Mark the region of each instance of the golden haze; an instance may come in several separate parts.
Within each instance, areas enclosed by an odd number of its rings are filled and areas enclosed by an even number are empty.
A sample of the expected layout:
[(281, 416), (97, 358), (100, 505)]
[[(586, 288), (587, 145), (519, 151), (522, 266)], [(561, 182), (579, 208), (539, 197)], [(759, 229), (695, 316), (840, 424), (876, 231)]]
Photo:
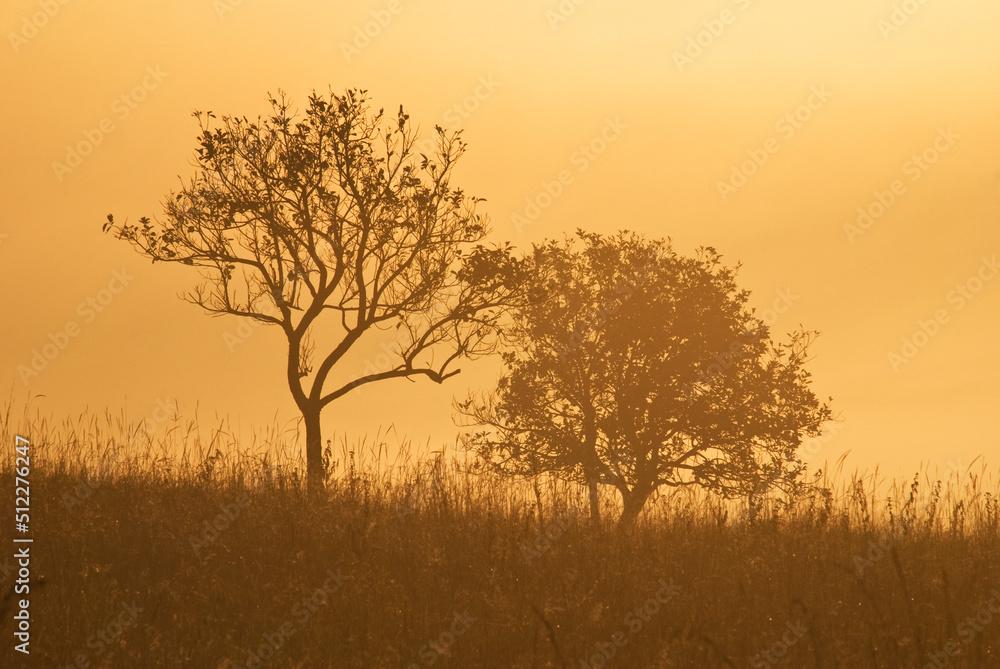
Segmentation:
[[(311, 88), (362, 86), (389, 110), (402, 103), (422, 127), (460, 124), (471, 147), (458, 174), (467, 191), (486, 198), (497, 240), (509, 239), (520, 247), (579, 228), (607, 232), (625, 228), (671, 238), (682, 253), (708, 244), (742, 267), (741, 281), (762, 311), (779, 301), (776, 335), (801, 325), (823, 331), (812, 366), (819, 395), (832, 395), (845, 421), (810, 459), (821, 462), (852, 449), (851, 464), (911, 472), (928, 459), (942, 467), (1000, 454), (997, 408), (1000, 403), (1000, 285), (987, 268), (1000, 249), (1000, 41), (1000, 6), (988, 1), (906, 3), (919, 8), (891, 25), (894, 2), (801, 3), (790, 0), (705, 2), (676, 7), (645, 2), (588, 0), (563, 17), (556, 2), (467, 3), (435, 1), (364, 2), (331, 8), (330, 3), (190, 0), (168, 3), (5, 2), (0, 77), (4, 93), (0, 175), (6, 197), (0, 227), (1, 365), (16, 396), (41, 395), (34, 405), (55, 414), (123, 405), (138, 419), (169, 397), (185, 412), (223, 413), (253, 424), (296, 415), (283, 381), (281, 338), (262, 329), (235, 347), (226, 344), (236, 320), (209, 319), (174, 297), (196, 279), (186, 268), (154, 267), (99, 231), (106, 214), (132, 218), (157, 213), (162, 197), (191, 171), (196, 108), (249, 116), (266, 111), (266, 93), (282, 89), (301, 102)], [(497, 366), (483, 361), (441, 387), (402, 381), (370, 388), (329, 408), (324, 429), (360, 436), (390, 422), (415, 440), (453, 441), (451, 398), (491, 383)], [(81, 329), (70, 345), (26, 383), (17, 370), (72, 320)], [(573, 179), (527, 226), (514, 223), (526, 210), (565, 169)], [(123, 269), (135, 278), (93, 317), (85, 306)], [(739, 188), (720, 193), (719, 183), (763, 150), (767, 156)], [(345, 51), (373, 14), (392, 17), (364, 47)], [(864, 231), (844, 229), (881, 199), (892, 204)], [(98, 136), (101, 140), (67, 173), (67, 148)], [(894, 369), (888, 355), (903, 350), (903, 338), (926, 343)], [(40, 27), (28, 28), (44, 3), (58, 8)], [(578, 151), (605, 132), (605, 147), (589, 156)], [(701, 33), (701, 53), (677, 59)], [(923, 166), (909, 161), (936, 145)], [(953, 291), (968, 284), (968, 299)]]

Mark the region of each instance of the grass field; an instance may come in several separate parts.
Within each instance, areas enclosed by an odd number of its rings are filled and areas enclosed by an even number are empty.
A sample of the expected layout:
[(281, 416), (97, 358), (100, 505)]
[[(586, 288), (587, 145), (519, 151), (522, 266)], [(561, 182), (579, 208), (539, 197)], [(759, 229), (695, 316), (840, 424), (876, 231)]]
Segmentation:
[[(630, 531), (588, 521), (583, 491), (551, 480), (506, 483), (475, 471), (447, 453), (386, 452), (401, 445), (390, 435), (331, 449), (329, 490), (321, 501), (308, 498), (296, 470), (292, 434), (274, 430), (237, 446), (224, 427), (201, 436), (197, 424), (174, 422), (158, 437), (118, 416), (84, 417), (56, 425), (37, 417), (15, 416), (8, 406), (0, 434), (8, 454), (18, 433), (32, 440), (32, 664), (41, 667), (359, 667), (412, 669), (424, 667), (1000, 667), (1000, 539), (996, 480), (986, 467), (955, 472), (939, 484), (925, 473), (910, 481), (885, 482), (876, 475), (829, 473), (817, 480), (830, 491), (790, 505), (768, 499), (753, 520), (740, 503), (726, 504), (698, 494), (663, 495)], [(15, 569), (0, 556), (1, 620), (10, 653)], [(4, 499), (13, 507), (13, 455), (0, 468)], [(0, 537), (10, 546), (12, 523), (7, 521)], [(606, 515), (613, 516), (614, 498), (607, 498)]]

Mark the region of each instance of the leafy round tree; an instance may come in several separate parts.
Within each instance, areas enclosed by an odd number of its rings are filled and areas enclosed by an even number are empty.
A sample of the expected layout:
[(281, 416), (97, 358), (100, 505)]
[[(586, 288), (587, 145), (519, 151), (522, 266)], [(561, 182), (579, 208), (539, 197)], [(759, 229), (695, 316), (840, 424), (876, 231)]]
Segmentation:
[[(287, 339), (286, 381), (305, 423), (308, 484), (316, 490), (325, 482), (320, 421), (323, 408), (361, 385), (396, 378), (425, 377), (439, 383), (459, 372), (456, 361), (493, 352), (497, 324), (517, 282), (518, 263), (506, 248), (483, 247), (488, 221), (476, 212), (477, 201), (450, 184), (454, 166), (466, 148), (459, 135), (435, 127), (437, 152), (431, 156), (415, 153), (416, 134), (402, 106), (394, 119), (370, 109), (365, 90), (348, 90), (342, 95), (310, 95), (304, 113), (298, 117), (284, 97), (270, 99), (272, 115), (255, 119), (195, 112), (201, 126), (195, 176), (167, 198), (162, 219), (139, 218), (138, 224), (118, 224), (110, 214), (105, 229), (154, 261), (179, 263), (199, 268), (204, 281), (185, 297), (213, 315), (234, 315), (279, 328)], [(396, 358), (386, 367), (346, 379), (338, 365), (363, 338), (381, 329), (398, 329)]]
[(527, 261), (527, 301), (513, 309), (502, 375), (495, 390), (468, 398), (457, 406), (469, 424), (480, 428), (467, 436), (466, 445), (493, 466), (511, 475), (535, 475), (547, 471), (589, 486), (592, 518), (599, 518), (598, 485), (614, 485), (623, 500), (622, 524), (632, 524), (652, 494), (662, 486), (703, 486), (726, 496), (752, 494), (772, 486), (795, 485), (803, 466), (795, 453), (803, 438), (819, 434), (831, 411), (810, 389), (810, 376), (804, 366), (814, 333), (798, 330), (783, 344), (771, 342), (768, 327), (747, 308), (748, 292), (736, 287), (736, 270), (725, 266), (713, 248), (701, 248), (693, 258), (674, 253), (668, 241), (649, 240), (628, 231), (609, 237), (580, 232), (576, 238), (537, 246)]

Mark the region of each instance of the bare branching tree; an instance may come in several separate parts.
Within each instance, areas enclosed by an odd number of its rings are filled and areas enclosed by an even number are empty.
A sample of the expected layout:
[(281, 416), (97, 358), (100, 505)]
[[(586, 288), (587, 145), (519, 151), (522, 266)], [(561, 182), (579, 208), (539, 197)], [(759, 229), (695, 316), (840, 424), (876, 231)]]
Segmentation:
[[(138, 224), (117, 223), (110, 214), (104, 228), (153, 260), (199, 267), (204, 280), (184, 297), (213, 315), (236, 315), (280, 328), (287, 341), (287, 384), (305, 423), (309, 488), (320, 489), (325, 481), (320, 423), (322, 409), (361, 385), (389, 379), (423, 377), (439, 383), (458, 373), (457, 360), (491, 353), (496, 345), (495, 330), (518, 283), (519, 267), (508, 246), (488, 247), (481, 244), (488, 232), (487, 220), (475, 211), (478, 201), (451, 185), (452, 170), (466, 148), (459, 135), (436, 128), (436, 155), (415, 153), (416, 134), (402, 106), (394, 119), (370, 109), (365, 90), (348, 90), (343, 94), (311, 95), (304, 113), (297, 116), (283, 94), (271, 99), (271, 116), (254, 119), (196, 111), (201, 130), (195, 163), (197, 174), (167, 198), (162, 219), (139, 218)], [(346, 379), (338, 366), (365, 335), (386, 329), (397, 329), (398, 354), (389, 366)]]

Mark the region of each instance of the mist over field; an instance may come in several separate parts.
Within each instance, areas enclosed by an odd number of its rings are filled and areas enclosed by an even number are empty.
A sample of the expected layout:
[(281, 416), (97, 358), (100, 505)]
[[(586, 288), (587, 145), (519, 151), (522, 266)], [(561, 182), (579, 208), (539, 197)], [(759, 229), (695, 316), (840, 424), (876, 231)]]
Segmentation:
[(890, 0), (815, 6), (788, 1), (716, 0), (677, 7), (591, 0), (516, 1), (492, 5), (378, 0), (335, 6), (306, 1), (183, 0), (163, 7), (45, 0), (14, 0), (1, 11), (5, 212), (0, 218), (0, 364), (10, 385), (0, 400), (0, 481), (8, 504), (0, 563), (0, 628), (7, 630), (2, 666), (88, 667), (990, 667), (996, 663), (1000, 601), (998, 475), (1000, 182), (999, 7), (985, 0), (951, 4)]

